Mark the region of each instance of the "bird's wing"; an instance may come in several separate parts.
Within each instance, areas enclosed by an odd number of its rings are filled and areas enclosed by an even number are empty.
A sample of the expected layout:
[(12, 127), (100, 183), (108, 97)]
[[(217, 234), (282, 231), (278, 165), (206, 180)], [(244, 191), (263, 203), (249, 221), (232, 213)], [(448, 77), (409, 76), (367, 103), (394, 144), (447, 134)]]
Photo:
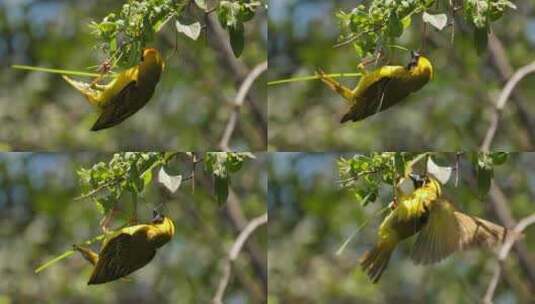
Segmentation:
[(151, 261), (157, 251), (149, 245), (147, 241), (146, 235), (148, 227), (137, 230), (134, 234), (122, 233), (114, 237), (107, 243), (99, 255), (99, 259), (94, 269), (88, 284), (99, 284), (115, 280), (125, 276), (144, 266)]
[(362, 92), (356, 97), (355, 102), (348, 112), (343, 117), (340, 122), (343, 123), (350, 120), (357, 121), (372, 115), (384, 109), (384, 104), (381, 104), (384, 98), (386, 88), (391, 78), (381, 76), (358, 90)]
[(453, 213), (459, 224), (461, 233), (460, 244), (462, 249), (465, 249), (475, 247), (493, 247), (501, 243), (507, 238), (508, 230), (504, 227), (482, 219), (477, 217), (468, 215), (457, 211)]
[(114, 126), (118, 124), (139, 110), (141, 107), (136, 106), (133, 101), (139, 100), (141, 96), (135, 81), (131, 81), (103, 108), (100, 116), (91, 129), (92, 131), (96, 131)]
[(446, 199), (438, 199), (429, 206), (429, 215), (426, 223), (418, 235), (412, 251), (411, 257), (416, 264), (428, 264), (438, 262), (462, 247), (460, 241), (462, 233), (454, 207)]
[(431, 205), (431, 207), (428, 221), (419, 234), (413, 248), (412, 257), (413, 261), (417, 264), (426, 264), (438, 262), (452, 253), (457, 250), (462, 250), (477, 247), (493, 247), (503, 242), (508, 236), (509, 230), (501, 226), (474, 216), (468, 215), (456, 210), (454, 206), (445, 199), (440, 199)]

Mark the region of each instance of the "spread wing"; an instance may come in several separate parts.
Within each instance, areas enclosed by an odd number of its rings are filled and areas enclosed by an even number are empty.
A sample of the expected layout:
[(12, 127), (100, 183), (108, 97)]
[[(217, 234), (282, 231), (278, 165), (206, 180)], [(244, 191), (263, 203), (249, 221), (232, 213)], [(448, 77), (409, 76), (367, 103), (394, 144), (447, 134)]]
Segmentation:
[(392, 78), (386, 77), (382, 77), (374, 82), (364, 89), (362, 94), (358, 98), (355, 103), (350, 109), (343, 117), (340, 122), (343, 123), (350, 120), (355, 121), (361, 120), (378, 112), (384, 109), (384, 101), (385, 89)]
[(455, 211), (452, 205), (443, 199), (439, 199), (430, 206), (429, 216), (426, 224), (419, 233), (412, 251), (411, 257), (416, 264), (428, 264), (438, 262), (451, 254), (460, 248), (460, 244), (461, 232), (459, 224), (455, 215)]
[(100, 116), (91, 129), (92, 131), (96, 131), (114, 126), (120, 123), (135, 113), (145, 104), (148, 99), (143, 103), (138, 102), (143, 99), (136, 84), (136, 81), (130, 81), (109, 103), (109, 104), (104, 107)]
[(460, 243), (462, 248), (465, 249), (476, 247), (493, 247), (503, 242), (506, 238), (509, 230), (504, 227), (482, 219), (459, 212), (455, 211), (454, 214), (460, 225), (461, 229), (461, 236)]
[(508, 230), (501, 226), (474, 216), (471, 216), (455, 210), (454, 206), (445, 199), (440, 199), (437, 203), (433, 204), (430, 211), (429, 220), (419, 234), (413, 248), (412, 257), (413, 261), (417, 264), (426, 264), (435, 263), (440, 261), (456, 251), (476, 247), (493, 247), (501, 243), (505, 240)]
[(140, 269), (152, 260), (156, 252), (154, 248), (147, 243), (146, 229), (141, 229), (133, 234), (122, 233), (110, 240), (105, 246), (99, 255), (99, 259), (94, 269), (88, 284), (99, 284), (111, 281), (124, 277), (138, 269)]

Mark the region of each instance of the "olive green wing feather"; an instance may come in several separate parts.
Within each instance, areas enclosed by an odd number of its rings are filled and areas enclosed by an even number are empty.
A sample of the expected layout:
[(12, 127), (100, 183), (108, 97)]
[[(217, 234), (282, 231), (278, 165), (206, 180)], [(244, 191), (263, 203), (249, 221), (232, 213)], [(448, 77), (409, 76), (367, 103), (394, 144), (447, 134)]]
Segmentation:
[(501, 226), (474, 216), (467, 215), (456, 210), (454, 206), (445, 199), (442, 199), (431, 205), (429, 220), (419, 234), (413, 248), (412, 257), (413, 261), (417, 264), (426, 264), (438, 262), (458, 250), (462, 250), (477, 247), (493, 247), (503, 242), (506, 238), (508, 233), (507, 229)]
[(120, 123), (143, 107), (150, 97), (144, 100), (144, 95), (139, 89), (136, 81), (131, 81), (104, 107), (98, 119), (90, 130), (96, 131), (112, 127)]
[(361, 120), (378, 112), (384, 109), (384, 104), (382, 104), (388, 83), (390, 82), (391, 78), (387, 77), (381, 77), (362, 90), (363, 93), (358, 96), (355, 100), (349, 111), (343, 116), (340, 122), (343, 123), (350, 120), (355, 121)]
[(99, 255), (99, 259), (94, 269), (88, 284), (99, 284), (111, 281), (124, 277), (149, 263), (155, 255), (156, 251), (147, 241), (147, 229), (141, 228), (133, 234), (122, 233), (116, 236), (108, 242)]
[(461, 228), (461, 235), (460, 244), (463, 249), (466, 249), (476, 247), (493, 247), (502, 243), (507, 237), (509, 230), (504, 227), (474, 216), (472, 216), (456, 211), (454, 214)]
[(454, 207), (450, 203), (443, 199), (439, 199), (429, 205), (429, 215), (426, 223), (418, 235), (412, 251), (411, 257), (415, 264), (426, 264), (435, 263), (440, 261), (461, 248), (461, 244), (460, 240), (462, 233), (456, 216)]

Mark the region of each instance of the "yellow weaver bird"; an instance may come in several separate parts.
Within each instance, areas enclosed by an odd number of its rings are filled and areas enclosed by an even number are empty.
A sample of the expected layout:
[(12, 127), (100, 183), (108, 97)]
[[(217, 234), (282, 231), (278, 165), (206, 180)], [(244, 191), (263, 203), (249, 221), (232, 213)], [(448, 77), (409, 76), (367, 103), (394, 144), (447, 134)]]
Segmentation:
[(321, 71), (318, 72), (320, 79), (332, 90), (341, 95), (350, 107), (349, 111), (341, 118), (341, 123), (348, 121), (359, 121), (384, 110), (400, 102), (410, 94), (419, 90), (433, 77), (433, 69), (431, 63), (428, 59), (416, 52), (411, 52), (411, 59), (409, 63), (406, 67), (400, 66), (384, 66), (373, 71), (364, 73), (355, 89), (351, 90), (338, 82)]
[(85, 259), (95, 266), (87, 285), (106, 283), (124, 277), (148, 264), (154, 257), (157, 249), (169, 242), (175, 232), (175, 228), (171, 219), (154, 212), (153, 218), (151, 224), (142, 224), (123, 228), (117, 231), (112, 233), (103, 240), (99, 255), (90, 249), (73, 244), (73, 249), (80, 252)]
[(120, 123), (141, 109), (151, 98), (160, 79), (160, 75), (164, 68), (164, 62), (157, 49), (152, 48), (148, 48), (143, 51), (143, 55), (140, 64), (124, 71), (120, 73), (106, 85), (101, 85), (94, 83), (86, 83), (74, 80), (66, 76), (62, 76), (66, 81), (85, 96), (91, 105), (95, 106), (100, 112), (100, 116), (91, 129), (92, 131), (96, 131), (112, 127)]
[(367, 274), (373, 283), (377, 283), (386, 268), (392, 253), (400, 241), (417, 234), (417, 238), (412, 251), (411, 258), (415, 264), (429, 264), (438, 262), (456, 251), (476, 247), (492, 247), (504, 241), (511, 232), (501, 226), (474, 216), (467, 215), (459, 211), (446, 199), (442, 197), (441, 186), (437, 180), (430, 176), (423, 177), (416, 175), (411, 175), (416, 190), (408, 195), (402, 196), (389, 214), (385, 218), (378, 229), (378, 239), (374, 247), (363, 255), (360, 260), (361, 267)]

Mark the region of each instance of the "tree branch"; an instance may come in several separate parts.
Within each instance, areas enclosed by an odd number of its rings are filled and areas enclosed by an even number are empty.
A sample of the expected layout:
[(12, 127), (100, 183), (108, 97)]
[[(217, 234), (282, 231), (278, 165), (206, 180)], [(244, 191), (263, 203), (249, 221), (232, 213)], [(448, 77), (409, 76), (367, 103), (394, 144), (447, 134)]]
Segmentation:
[[(263, 254), (265, 251), (259, 248), (258, 244), (253, 240), (249, 240), (245, 245), (245, 250), (249, 256), (254, 270), (258, 278), (262, 280), (265, 293), (267, 293), (267, 271), (265, 262), (267, 257)], [(229, 188), (229, 195), (225, 210), (226, 215), (234, 229), (237, 234), (244, 229), (248, 222), (242, 211), (239, 199), (233, 190)]]
[[(493, 182), (489, 191), (490, 201), (490, 205), (492, 210), (499, 220), (501, 224), (507, 227), (515, 227), (517, 223), (513, 217), (508, 207), (510, 205), (503, 191)], [(527, 276), (531, 291), (535, 289), (535, 266), (531, 258), (527, 247), (524, 242), (516, 242), (514, 245), (514, 250), (522, 270)]]
[(268, 220), (268, 214), (264, 212), (264, 214), (251, 220), (245, 227), (241, 232), (235, 241), (228, 254), (228, 256), (225, 260), (223, 275), (220, 281), (215, 295), (212, 301), (213, 304), (222, 304), (225, 291), (229, 283), (232, 272), (232, 266), (234, 262), (237, 258), (243, 247), (246, 242), (255, 230), (262, 225), (267, 224)]
[[(241, 61), (236, 59), (232, 51), (227, 34), (220, 24), (215, 15), (209, 14), (206, 19), (208, 31), (210, 35), (210, 39), (208, 39), (209, 45), (216, 51), (219, 61), (223, 68), (232, 72), (229, 76), (233, 76), (235, 84), (241, 84), (249, 73), (249, 68)], [(258, 123), (260, 134), (265, 146), (267, 146), (267, 123), (264, 112), (256, 102), (259, 99), (255, 90), (250, 90), (247, 94), (247, 101), (251, 108), (253, 114)]]
[(534, 62), (521, 68), (516, 72), (513, 75), (506, 84), (503, 89), (500, 95), (496, 104), (491, 122), (484, 139), (480, 149), (483, 151), (488, 152), (497, 131), (502, 112), (506, 104), (514, 89), (518, 84), (521, 80), (529, 74), (535, 72), (535, 62)]
[(533, 214), (518, 222), (518, 223), (513, 230), (513, 237), (508, 238), (504, 243), (501, 248), (498, 255), (498, 262), (496, 265), (493, 275), (486, 292), (483, 298), (482, 302), (486, 304), (491, 304), (496, 289), (503, 270), (503, 266), (506, 259), (518, 236), (530, 225), (535, 224), (535, 214)]
[(125, 177), (124, 176), (120, 176), (115, 179), (109, 181), (100, 185), (88, 192), (80, 195), (80, 196), (74, 198), (75, 201), (82, 200), (91, 197), (95, 195), (99, 192), (105, 190), (103, 189), (108, 188), (114, 186), (123, 181)]
[[(497, 73), (504, 85), (508, 79), (510, 79), (514, 71), (507, 57), (506, 51), (500, 39), (492, 32), (489, 36), (488, 51), (489, 49), (491, 66)], [(512, 98), (513, 104), (516, 108), (516, 114), (528, 140), (525, 144), (524, 150), (533, 150), (535, 146), (535, 125), (525, 107), (526, 101), (518, 91), (514, 91), (512, 94)]]
[(257, 66), (250, 72), (241, 85), (238, 92), (233, 105), (234, 108), (229, 119), (220, 142), (219, 147), (224, 151), (230, 151), (229, 142), (234, 131), (239, 117), (240, 110), (249, 91), (256, 79), (263, 73), (267, 70), (268, 66), (267, 60)]

